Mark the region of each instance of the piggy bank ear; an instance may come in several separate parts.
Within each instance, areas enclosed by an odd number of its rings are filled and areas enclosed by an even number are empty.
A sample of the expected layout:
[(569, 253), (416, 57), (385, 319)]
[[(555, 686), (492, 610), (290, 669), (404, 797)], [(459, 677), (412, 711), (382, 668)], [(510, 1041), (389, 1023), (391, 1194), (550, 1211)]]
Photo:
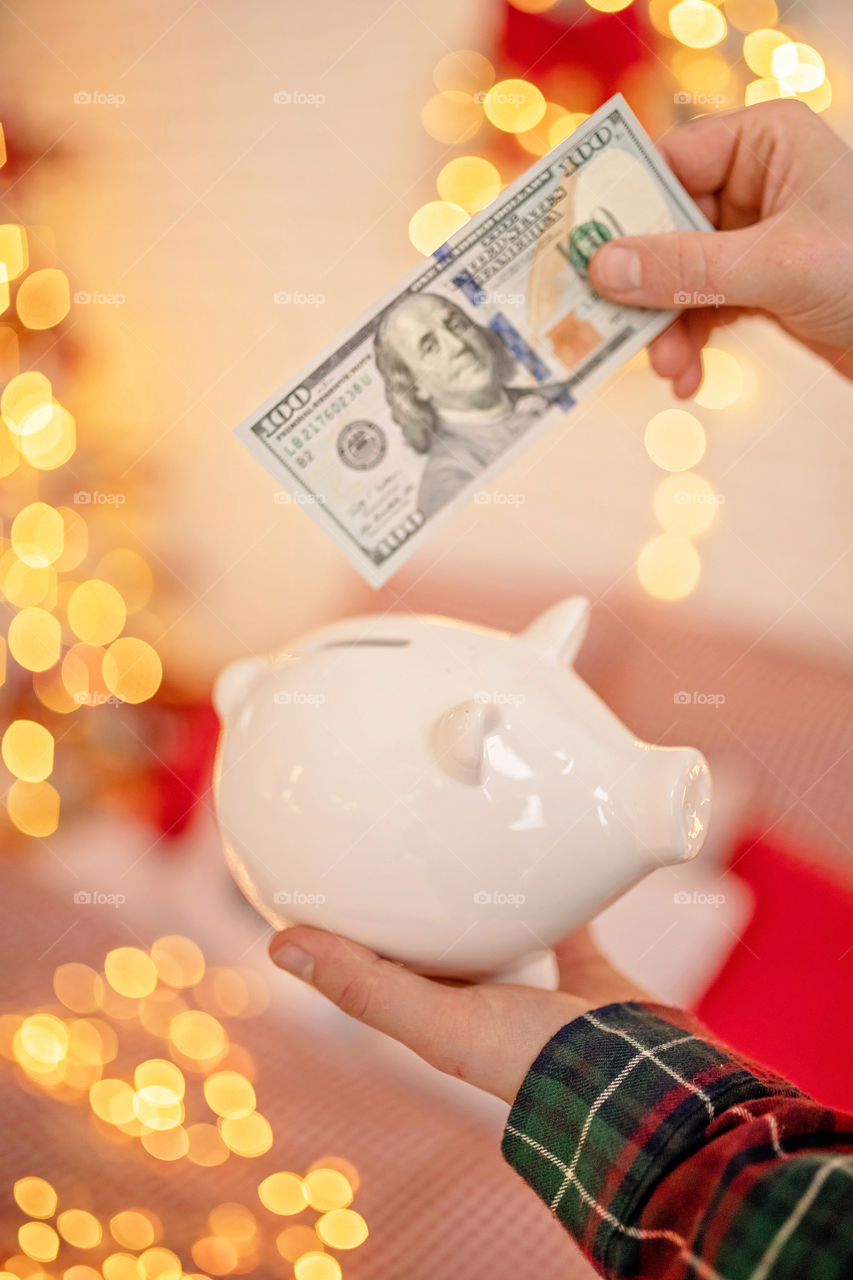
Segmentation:
[(253, 683), (264, 668), (264, 663), (260, 658), (249, 658), (239, 659), (231, 663), (220, 672), (214, 684), (212, 695), (213, 704), (220, 720), (224, 722), (227, 718), (233, 715), (245, 699)]
[(562, 665), (572, 663), (586, 634), (589, 618), (589, 599), (580, 596), (567, 599), (552, 606), (539, 616), (520, 634), (543, 655)]

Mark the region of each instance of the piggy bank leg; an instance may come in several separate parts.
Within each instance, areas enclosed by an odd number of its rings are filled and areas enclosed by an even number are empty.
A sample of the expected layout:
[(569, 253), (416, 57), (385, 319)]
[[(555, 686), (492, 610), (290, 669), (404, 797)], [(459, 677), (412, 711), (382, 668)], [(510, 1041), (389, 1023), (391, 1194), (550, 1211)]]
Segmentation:
[(486, 984), (517, 984), (549, 990), (558, 990), (559, 972), (555, 955), (550, 949), (546, 948), (529, 954), (511, 966), (479, 980)]

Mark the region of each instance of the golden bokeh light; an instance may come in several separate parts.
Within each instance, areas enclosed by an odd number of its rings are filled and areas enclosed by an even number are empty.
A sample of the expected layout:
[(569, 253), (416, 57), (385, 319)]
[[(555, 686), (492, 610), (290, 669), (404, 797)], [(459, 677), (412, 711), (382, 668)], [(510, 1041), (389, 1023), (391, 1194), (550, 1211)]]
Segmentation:
[(134, 1114), (141, 1123), (149, 1129), (163, 1132), (175, 1129), (182, 1124), (185, 1114), (183, 1102), (171, 1089), (158, 1085), (148, 1085), (136, 1090), (133, 1099)]
[[(136, 612), (144, 607), (149, 601), (153, 591), (154, 581), (152, 572), (148, 564), (138, 552), (128, 548), (116, 548), (103, 556), (97, 567), (96, 576), (107, 582), (119, 592), (124, 601), (128, 613)], [(68, 543), (68, 531), (66, 527), (66, 547)]]
[(8, 602), (19, 608), (30, 606), (41, 606), (48, 610), (55, 608), (57, 593), (57, 573), (54, 565), (35, 567), (20, 561), (14, 551), (9, 550), (0, 561), (0, 587)]
[(205, 1100), (213, 1112), (225, 1119), (239, 1119), (252, 1113), (256, 1106), (256, 1095), (252, 1084), (240, 1073), (229, 1071), (214, 1073), (206, 1079), (203, 1086)]
[(234, 1119), (228, 1118), (220, 1119), (218, 1123), (222, 1138), (227, 1147), (235, 1154), (248, 1158), (256, 1158), (266, 1153), (273, 1146), (273, 1134), (269, 1121), (261, 1113), (253, 1112), (246, 1116)]
[(79, 643), (72, 646), (65, 654), (62, 661), (61, 677), (64, 688), (77, 706), (100, 706), (112, 695), (104, 680), (103, 669), (105, 650), (100, 647)]
[(52, 385), (44, 374), (36, 370), (30, 370), (14, 376), (6, 385), (0, 397), (0, 412), (14, 434), (19, 434), (23, 431), (28, 415), (46, 404), (52, 403)]
[(149, 1059), (139, 1064), (134, 1070), (134, 1085), (137, 1090), (142, 1090), (151, 1086), (161, 1087), (166, 1090), (176, 1099), (184, 1098), (186, 1086), (183, 1074), (175, 1064), (165, 1059)]
[(31, 720), (20, 719), (12, 722), (4, 733), (0, 750), (4, 764), (14, 776), (28, 782), (41, 782), (49, 776), (53, 769), (54, 751), (54, 737), (46, 727)]
[(483, 93), (493, 84), (495, 77), (495, 70), (491, 62), (481, 53), (471, 50), (458, 50), (445, 55), (436, 65), (433, 74), (434, 83), (439, 91), (456, 91), (472, 96), (478, 93)]
[(58, 511), (43, 502), (35, 502), (22, 509), (16, 516), (12, 524), (10, 537), (12, 546), (20, 560), (34, 567), (41, 567), (53, 564), (62, 553), (64, 542), (64, 523)]
[(501, 175), (495, 165), (482, 157), (470, 155), (458, 157), (448, 162), (440, 171), (437, 178), (437, 188), (442, 200), (471, 213), (484, 209), (500, 192), (502, 187)]
[(169, 1034), (170, 1040), (181, 1054), (194, 1061), (205, 1062), (219, 1058), (227, 1047), (227, 1037), (224, 1029), (219, 1021), (211, 1015), (203, 1011), (191, 1009), (177, 1015), (171, 1022)]
[(696, 417), (685, 410), (669, 409), (654, 415), (647, 425), (644, 436), (645, 448), (652, 461), (662, 469), (673, 472), (687, 470), (696, 465), (704, 455), (706, 447), (706, 439), (704, 430)]
[(460, 206), (442, 200), (428, 202), (417, 210), (409, 221), (408, 232), (411, 243), (423, 255), (430, 256), (470, 219), (470, 214)]
[(585, 0), (590, 8), (596, 11), (604, 13), (614, 13), (619, 12), (629, 7), (633, 0)]
[(68, 1209), (59, 1214), (56, 1221), (58, 1232), (65, 1241), (74, 1247), (80, 1249), (92, 1249), (99, 1245), (103, 1237), (103, 1230), (100, 1222), (92, 1213), (81, 1209)]
[(281, 1171), (269, 1175), (258, 1185), (258, 1193), (261, 1203), (272, 1213), (284, 1216), (296, 1215), (308, 1207), (308, 1199), (304, 1189), (302, 1180), (296, 1173)]
[(233, 1243), (229, 1240), (215, 1236), (205, 1236), (194, 1242), (191, 1249), (191, 1253), (194, 1263), (206, 1273), (215, 1276), (227, 1275), (235, 1270), (239, 1262), (239, 1254)]
[(685, 472), (667, 476), (659, 485), (654, 498), (654, 508), (655, 516), (666, 532), (680, 534), (686, 537), (694, 537), (707, 531), (713, 523), (716, 514), (719, 497), (705, 479), (693, 473)]
[(312, 1207), (323, 1212), (347, 1207), (353, 1199), (353, 1189), (347, 1178), (337, 1169), (322, 1167), (307, 1173), (303, 1181), (305, 1195)]
[(63, 1273), (63, 1280), (102, 1280), (101, 1272), (92, 1267), (82, 1264), (75, 1264), (70, 1267), (65, 1269)]
[(111, 693), (124, 702), (135, 704), (148, 700), (156, 693), (162, 681), (163, 669), (159, 656), (149, 643), (139, 638), (127, 636), (113, 642), (104, 655), (102, 668), (104, 682)]
[(120, 593), (110, 584), (99, 579), (90, 579), (77, 586), (69, 599), (67, 611), (69, 626), (80, 640), (91, 645), (106, 645), (116, 639), (126, 622), (126, 608)]
[(257, 1222), (253, 1213), (246, 1205), (234, 1202), (227, 1202), (215, 1206), (208, 1215), (208, 1224), (213, 1234), (230, 1239), (240, 1250), (257, 1235), (258, 1229)]
[(427, 133), (436, 140), (445, 144), (460, 145), (472, 139), (481, 127), (483, 120), (482, 106), (471, 93), (454, 90), (446, 90), (430, 98), (423, 107), (421, 114), (421, 122)]
[(797, 94), (798, 99), (806, 104), (817, 114), (827, 110), (832, 105), (832, 87), (830, 81), (827, 77), (819, 87), (814, 90)]
[(663, 534), (649, 541), (642, 550), (638, 559), (637, 570), (641, 585), (652, 597), (670, 601), (683, 598), (691, 593), (699, 581), (701, 566), (699, 555), (689, 540), (681, 535)]
[(23, 608), (14, 616), (9, 624), (7, 636), (10, 655), (24, 668), (34, 672), (44, 671), (56, 664), (61, 656), (61, 624), (53, 614), (42, 608), (31, 606)]
[(53, 327), (62, 321), (68, 313), (71, 302), (68, 278), (63, 271), (57, 268), (42, 268), (25, 277), (19, 286), (16, 301), (18, 316), (24, 326), (33, 330), (42, 330)]
[(526, 151), (535, 156), (540, 157), (546, 154), (555, 144), (551, 138), (552, 130), (569, 115), (565, 108), (552, 102), (547, 102), (545, 112), (541, 119), (533, 129), (522, 132), (515, 135), (518, 142)]
[(794, 91), (785, 84), (773, 78), (763, 78), (750, 82), (746, 87), (744, 93), (745, 105), (749, 106), (764, 102), (795, 97)]
[(64, 1006), (73, 1012), (81, 1014), (93, 1013), (99, 1006), (96, 994), (97, 985), (100, 981), (99, 976), (91, 966), (83, 963), (72, 962), (58, 966), (53, 973), (53, 988), (57, 998)]
[(683, 44), (691, 48), (704, 49), (709, 48), (721, 42), (726, 34), (726, 21), (719, 9), (707, 0), (681, 0), (669, 11), (668, 18), (670, 30), (673, 36)]
[(287, 1261), (294, 1262), (301, 1256), (309, 1251), (316, 1250), (321, 1243), (312, 1227), (300, 1224), (288, 1227), (281, 1231), (276, 1238), (276, 1247), (278, 1251)]
[(162, 1224), (157, 1216), (145, 1209), (127, 1209), (114, 1214), (109, 1221), (109, 1230), (114, 1240), (124, 1248), (139, 1251), (147, 1249), (157, 1242), (162, 1237)]
[(745, 37), (743, 43), (743, 57), (749, 69), (761, 78), (773, 77), (772, 65), (774, 52), (782, 46), (791, 43), (788, 37), (778, 30), (771, 28), (761, 28), (750, 32)]
[(9, 307), (11, 298), (5, 264), (0, 263), (0, 314), (3, 314)]
[(159, 988), (139, 1002), (139, 1018), (144, 1028), (152, 1034), (163, 1039), (168, 1039), (172, 1020), (180, 1013), (184, 1012), (188, 1007), (185, 1001), (173, 991)]
[(760, 28), (772, 28), (777, 23), (779, 15), (776, 0), (726, 0), (725, 9), (727, 19), (730, 25), (742, 33), (747, 33)]
[(322, 1215), (314, 1226), (318, 1235), (323, 1242), (331, 1247), (339, 1249), (352, 1249), (361, 1245), (367, 1238), (369, 1233), (366, 1221), (361, 1215), (350, 1209), (336, 1209)]
[(25, 228), (17, 224), (1, 224), (0, 229), (0, 262), (5, 268), (6, 279), (10, 281), (15, 279), (28, 267), (28, 246)]
[(6, 806), (8, 815), (14, 826), (23, 834), (37, 838), (45, 838), (55, 832), (58, 827), (60, 814), (60, 795), (54, 787), (46, 781), (30, 782), (17, 779), (10, 788), (6, 797)]
[(231, 1155), (216, 1125), (202, 1122), (191, 1125), (187, 1128), (188, 1149), (187, 1154), (190, 1161), (202, 1167), (215, 1167), (225, 1162)]
[(537, 14), (545, 12), (549, 9), (553, 8), (558, 2), (558, 0), (509, 0), (510, 5), (514, 8), (525, 13)]
[(118, 1252), (107, 1256), (101, 1265), (104, 1280), (140, 1280), (140, 1273), (136, 1257), (126, 1253)]
[(156, 1280), (167, 1273), (175, 1271), (182, 1275), (180, 1259), (172, 1250), (160, 1246), (156, 1246), (145, 1250), (138, 1258), (138, 1280)]
[(136, 999), (149, 995), (155, 988), (157, 981), (157, 970), (149, 954), (139, 948), (127, 946), (116, 948), (107, 953), (104, 964), (104, 970), (106, 979), (112, 989), (123, 996)]
[(356, 1167), (353, 1162), (341, 1156), (325, 1155), (312, 1162), (306, 1172), (309, 1173), (316, 1169), (330, 1168), (339, 1172), (346, 1178), (354, 1193), (358, 1190), (361, 1180)]
[(294, 1274), (295, 1280), (339, 1280), (342, 1275), (342, 1270), (339, 1263), (333, 1256), (320, 1252), (315, 1249), (304, 1254), (297, 1259), (294, 1264)]
[(550, 147), (554, 147), (578, 129), (583, 122), (589, 118), (588, 113), (566, 113), (566, 115), (558, 119), (550, 126), (548, 135)]
[(181, 1124), (166, 1129), (155, 1129), (144, 1127), (140, 1139), (141, 1144), (150, 1155), (163, 1162), (175, 1162), (188, 1154), (189, 1144), (186, 1131)]
[(48, 1181), (38, 1176), (28, 1176), (19, 1179), (14, 1183), (13, 1194), (16, 1204), (27, 1215), (32, 1218), (50, 1218), (55, 1213), (58, 1199), (56, 1191)]
[(797, 93), (807, 93), (818, 88), (826, 78), (825, 64), (820, 54), (811, 46), (797, 41), (781, 45), (772, 52), (771, 59), (771, 74)]
[(21, 1225), (18, 1231), (18, 1244), (22, 1252), (32, 1259), (41, 1262), (49, 1262), (55, 1259), (59, 1250), (59, 1238), (54, 1228), (45, 1222), (28, 1222)]
[[(66, 572), (80, 565), (88, 553), (88, 527), (80, 514), (69, 507), (57, 507), (56, 509), (62, 518), (64, 529), (64, 543), (62, 553), (55, 562), (55, 568), (61, 572)], [(109, 580), (108, 575), (101, 575)]]
[(191, 939), (182, 935), (167, 935), (156, 939), (151, 948), (151, 956), (157, 970), (159, 980), (171, 987), (181, 989), (193, 986), (202, 980), (205, 972), (205, 958), (199, 946)]
[(709, 409), (725, 409), (734, 404), (740, 397), (744, 389), (744, 374), (740, 363), (734, 355), (720, 348), (706, 347), (701, 354), (703, 370), (703, 381), (694, 398), (697, 405)]
[(486, 93), (483, 100), (483, 109), (486, 116), (495, 127), (505, 132), (519, 133), (531, 130), (541, 121), (546, 111), (546, 101), (541, 91), (534, 84), (522, 79), (505, 79), (494, 84)]
[[(20, 462), (20, 453), (13, 442), (12, 437), (5, 422), (0, 421), (0, 479), (5, 479), (16, 471)], [(2, 326), (0, 326), (0, 339), (2, 339)]]
[(125, 1125), (134, 1120), (133, 1102), (134, 1092), (129, 1083), (113, 1078), (107, 1078), (92, 1084), (89, 1093), (89, 1100), (92, 1110), (98, 1118), (111, 1125)]

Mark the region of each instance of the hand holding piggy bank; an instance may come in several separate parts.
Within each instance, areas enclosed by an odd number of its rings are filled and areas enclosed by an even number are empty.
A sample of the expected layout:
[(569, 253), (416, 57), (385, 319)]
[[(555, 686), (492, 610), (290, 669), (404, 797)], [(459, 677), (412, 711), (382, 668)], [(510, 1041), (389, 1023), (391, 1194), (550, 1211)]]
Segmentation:
[(214, 774), (214, 794), (229, 865), (246, 897), (276, 930), (301, 922), (344, 935), (426, 974), (488, 980), (507, 976), (587, 921), (650, 870), (694, 857), (701, 847), (708, 827), (710, 786), (707, 763), (695, 749), (654, 747), (635, 738), (570, 667), (587, 627), (588, 601), (575, 597), (554, 605), (517, 636), (440, 617), (397, 614), (351, 618), (324, 626), (268, 659), (240, 659), (220, 673), (213, 696), (223, 727)]

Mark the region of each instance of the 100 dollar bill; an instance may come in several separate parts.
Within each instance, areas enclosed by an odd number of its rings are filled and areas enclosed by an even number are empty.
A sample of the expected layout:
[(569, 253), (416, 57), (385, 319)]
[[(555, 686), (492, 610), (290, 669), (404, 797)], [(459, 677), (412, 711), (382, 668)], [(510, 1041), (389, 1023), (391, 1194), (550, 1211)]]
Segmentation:
[(619, 307), (597, 296), (587, 277), (588, 261), (600, 244), (617, 235), (713, 228), (660, 157), (623, 98), (618, 94), (522, 175), (259, 408), (235, 432), (296, 502), (303, 505), (375, 588), (381, 585), (459, 509), (581, 398), (664, 329), (678, 312)]

